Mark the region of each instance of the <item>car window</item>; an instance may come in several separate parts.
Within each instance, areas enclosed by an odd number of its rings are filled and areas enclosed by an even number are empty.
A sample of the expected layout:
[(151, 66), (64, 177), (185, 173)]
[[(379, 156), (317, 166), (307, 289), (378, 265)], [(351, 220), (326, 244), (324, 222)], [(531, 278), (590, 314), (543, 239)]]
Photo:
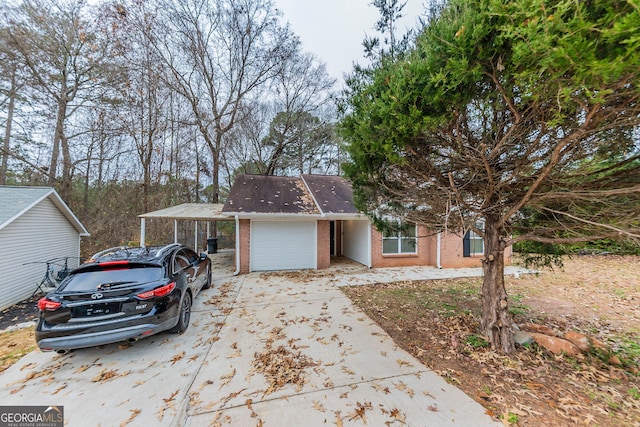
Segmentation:
[(173, 263), (174, 273), (183, 272), (187, 273), (191, 279), (195, 277), (198, 269), (195, 265), (199, 257), (192, 250), (185, 248), (181, 248), (174, 256)]
[(173, 260), (173, 269), (174, 273), (179, 272), (190, 266), (191, 262), (188, 256), (184, 250), (180, 250), (175, 253)]
[(189, 259), (191, 263), (196, 262), (199, 257), (198, 256), (193, 250), (188, 249), (184, 248), (183, 251), (184, 255)]
[(148, 267), (120, 269), (114, 269), (90, 271), (77, 273), (70, 276), (61, 284), (60, 289), (66, 292), (88, 291), (92, 291), (97, 289), (101, 286), (112, 284), (145, 283), (161, 279), (163, 276), (162, 268), (158, 267)]

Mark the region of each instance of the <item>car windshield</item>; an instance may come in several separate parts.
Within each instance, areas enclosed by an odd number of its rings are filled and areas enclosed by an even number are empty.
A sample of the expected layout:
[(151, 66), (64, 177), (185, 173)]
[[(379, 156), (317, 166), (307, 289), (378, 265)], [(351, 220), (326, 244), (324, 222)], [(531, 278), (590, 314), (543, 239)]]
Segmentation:
[(60, 290), (67, 292), (89, 291), (113, 289), (119, 287), (128, 285), (132, 283), (145, 283), (161, 279), (163, 275), (163, 271), (161, 267), (152, 267), (146, 266), (138, 268), (116, 269), (101, 270), (82, 272), (69, 276), (60, 286)]

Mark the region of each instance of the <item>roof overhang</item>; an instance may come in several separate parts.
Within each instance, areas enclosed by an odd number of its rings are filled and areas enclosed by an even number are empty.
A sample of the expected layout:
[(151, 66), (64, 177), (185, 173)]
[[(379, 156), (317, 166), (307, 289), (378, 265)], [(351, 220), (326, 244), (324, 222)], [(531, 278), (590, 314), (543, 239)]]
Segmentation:
[(206, 221), (214, 221), (231, 220), (234, 218), (226, 214), (222, 213), (223, 204), (187, 203), (139, 215), (138, 218), (152, 219), (150, 218), (161, 219), (187, 220)]
[(222, 212), (223, 215), (227, 215), (229, 217), (236, 217), (240, 219), (278, 220), (368, 220), (369, 218), (363, 214), (355, 214), (351, 213), (345, 214), (338, 213), (322, 214), (303, 214), (281, 213), (240, 212)]

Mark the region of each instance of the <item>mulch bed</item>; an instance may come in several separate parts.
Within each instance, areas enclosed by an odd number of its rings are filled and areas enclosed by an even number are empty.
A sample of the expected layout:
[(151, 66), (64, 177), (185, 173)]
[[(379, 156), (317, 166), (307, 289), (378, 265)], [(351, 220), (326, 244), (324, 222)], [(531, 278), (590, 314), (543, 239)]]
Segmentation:
[(24, 322), (37, 321), (39, 314), (37, 306), (37, 302), (41, 297), (41, 295), (36, 295), (1, 311), (0, 312), (0, 332), (10, 327)]

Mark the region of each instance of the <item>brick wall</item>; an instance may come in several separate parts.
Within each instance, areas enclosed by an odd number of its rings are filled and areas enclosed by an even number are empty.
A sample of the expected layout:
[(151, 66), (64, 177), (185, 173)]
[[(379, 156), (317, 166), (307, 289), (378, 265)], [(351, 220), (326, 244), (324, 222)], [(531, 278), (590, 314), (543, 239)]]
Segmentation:
[(463, 240), (462, 236), (451, 233), (441, 233), (440, 255), (440, 260), (442, 268), (481, 267), (480, 259), (483, 257), (481, 255), (469, 257), (463, 257)]
[(318, 220), (317, 223), (317, 269), (327, 269), (330, 265), (330, 222), (326, 220)]
[[(437, 256), (437, 235), (422, 226), (418, 226), (418, 247), (417, 254), (409, 254), (387, 255), (382, 255), (382, 234), (372, 226), (372, 267), (392, 267), (415, 266), (437, 266), (438, 261)], [(441, 233), (440, 252), (440, 264), (442, 268), (481, 267), (481, 255), (469, 257), (463, 257), (463, 237), (452, 233)], [(512, 248), (508, 247), (505, 251), (505, 264), (510, 264), (512, 252)]]
[(250, 219), (239, 219), (239, 236), (236, 236), (239, 242), (240, 248), (240, 268), (239, 273), (244, 274), (249, 273), (250, 267)]
[[(441, 233), (441, 267), (446, 268), (480, 267), (483, 255), (476, 255), (469, 257), (463, 257), (463, 240), (462, 236), (451, 233)], [(505, 263), (506, 265), (510, 264), (512, 251), (511, 245), (505, 249)], [(434, 252), (436, 247), (434, 242)]]
[(430, 253), (431, 249), (429, 243), (429, 238), (427, 238), (427, 231), (425, 227), (421, 226), (418, 227), (417, 254), (382, 254), (382, 234), (372, 225), (372, 246), (371, 250), (372, 260), (372, 267), (396, 267), (429, 265)]

